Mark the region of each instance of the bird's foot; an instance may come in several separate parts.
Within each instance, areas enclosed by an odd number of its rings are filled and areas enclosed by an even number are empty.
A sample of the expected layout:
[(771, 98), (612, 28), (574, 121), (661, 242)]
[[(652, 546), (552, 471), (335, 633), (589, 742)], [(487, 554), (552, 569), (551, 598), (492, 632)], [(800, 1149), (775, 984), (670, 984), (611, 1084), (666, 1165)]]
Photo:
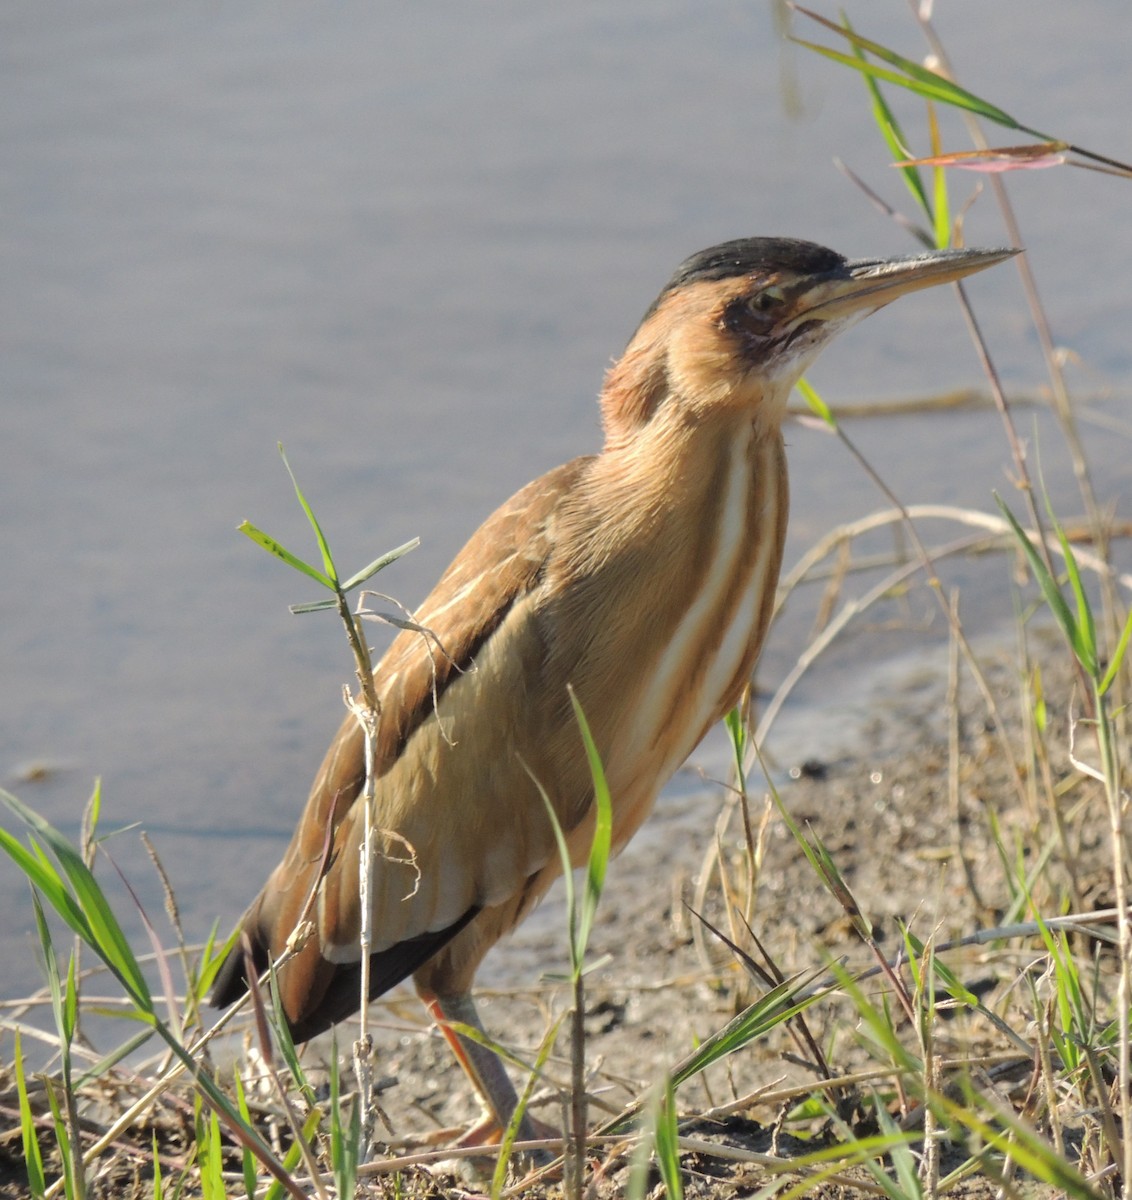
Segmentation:
[[(561, 1143), (561, 1133), (552, 1126), (533, 1117), (529, 1112), (522, 1118), (515, 1142), (515, 1156), (531, 1166), (541, 1168), (550, 1164), (557, 1156), (557, 1151), (544, 1145), (527, 1147), (524, 1143), (543, 1142)], [(485, 1114), (465, 1131), (452, 1145), (455, 1151), (502, 1145), (504, 1131), (497, 1117), (491, 1112)]]

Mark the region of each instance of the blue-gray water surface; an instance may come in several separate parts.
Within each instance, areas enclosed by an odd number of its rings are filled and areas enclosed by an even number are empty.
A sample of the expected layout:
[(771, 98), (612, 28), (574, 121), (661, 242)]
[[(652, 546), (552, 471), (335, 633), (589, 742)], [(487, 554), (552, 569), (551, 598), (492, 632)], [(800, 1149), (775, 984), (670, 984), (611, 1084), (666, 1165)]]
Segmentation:
[[(350, 659), (332, 617), (290, 617), (287, 603), (317, 598), (309, 586), (234, 531), (247, 517), (299, 552), (316, 554), (275, 448), (281, 441), (347, 570), (416, 535), (422, 547), (382, 576), (381, 588), (414, 605), (479, 521), (522, 482), (601, 441), (595, 400), (604, 370), (676, 263), (691, 251), (729, 237), (763, 232), (808, 237), (851, 255), (899, 254), (912, 244), (834, 168), (838, 156), (895, 206), (911, 204), (870, 122), (861, 82), (780, 38), (769, 5), (719, 2), (334, 4), (155, 5), (126, 0), (86, 7), (15, 0), (0, 16), (0, 305), (0, 778), (71, 833), (96, 776), (103, 780), (103, 827), (143, 823), (165, 859), (190, 939), (233, 922), (280, 854), (340, 710)], [(1128, 160), (1127, 63), (1132, 7), (1089, 0), (1073, 5), (941, 3), (938, 23), (963, 81), (1030, 125)], [(1026, 244), (1075, 388), (1092, 396), (1130, 392), (1128, 183), (1064, 167), (1009, 179)], [(811, 376), (832, 404), (984, 386), (955, 297), (941, 289), (904, 301), (849, 334)], [(902, 499), (992, 507), (991, 488), (1009, 491), (1009, 454), (993, 413), (955, 412), (850, 424), (850, 430)], [(835, 524), (885, 503), (836, 441), (800, 423), (789, 428), (793, 513), (788, 562)], [(876, 660), (909, 652), (933, 606), (918, 598), (900, 632), (864, 631), (844, 640), (799, 692), (779, 755), (808, 755), (806, 713), (852, 692)], [(1032, 394), (1046, 382), (1015, 268), (1008, 265), (971, 281), (969, 291), (1008, 389)], [(2, 996), (37, 985), (26, 888), (11, 865), (0, 864)], [(949, 567), (976, 633), (1010, 617), (1009, 568), (962, 560)], [(1023, 409), (1018, 417), (1060, 506), (1081, 511), (1054, 424)], [(1102, 500), (1120, 505), (1127, 472), (1127, 437), (1082, 417)], [(903, 3), (848, 3), (858, 29), (919, 58), (924, 47)], [(772, 687), (803, 646), (812, 612), (787, 613), (765, 654), (760, 679)], [(134, 833), (108, 844), (152, 910), (162, 898)], [(985, 186), (962, 218), (969, 244), (1002, 244), (1002, 224)], [(893, 95), (918, 150), (927, 152), (918, 100)], [(955, 214), (980, 186), (977, 175), (953, 176)], [(966, 147), (960, 122), (944, 117), (948, 146)], [(991, 130), (996, 145), (1026, 140), (1016, 132)], [(830, 40), (796, 18), (798, 35)]]

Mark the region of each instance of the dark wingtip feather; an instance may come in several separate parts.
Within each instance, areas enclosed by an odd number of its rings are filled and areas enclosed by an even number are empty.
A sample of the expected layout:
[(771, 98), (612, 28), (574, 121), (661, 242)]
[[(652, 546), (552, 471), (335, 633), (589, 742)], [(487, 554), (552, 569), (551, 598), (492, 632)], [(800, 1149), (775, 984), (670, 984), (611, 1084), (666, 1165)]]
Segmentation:
[[(361, 980), (360, 963), (333, 964), (321, 959), (322, 966), (332, 973), (324, 989), (319, 991), (317, 1003), (308, 1011), (286, 1015), (293, 1041), (297, 1044), (310, 1040), (358, 1011)], [(410, 976), (455, 937), (481, 910), (474, 906), (452, 924), (441, 930), (410, 938), (370, 957), (369, 999), (373, 1000)], [(238, 942), (232, 949), (217, 975), (209, 1000), (212, 1007), (223, 1008), (237, 1001), (248, 990), (242, 944)], [(247, 930), (251, 938), (255, 971), (262, 973), (270, 963), (267, 945), (253, 930)]]

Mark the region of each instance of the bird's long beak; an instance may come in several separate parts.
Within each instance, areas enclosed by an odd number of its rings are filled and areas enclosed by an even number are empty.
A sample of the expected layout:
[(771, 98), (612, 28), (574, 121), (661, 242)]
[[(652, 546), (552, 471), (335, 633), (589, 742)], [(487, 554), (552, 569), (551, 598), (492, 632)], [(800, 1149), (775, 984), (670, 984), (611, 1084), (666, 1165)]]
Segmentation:
[(865, 315), (908, 293), (940, 284), (952, 282), (1006, 260), (1020, 251), (1013, 248), (986, 249), (951, 249), (902, 258), (858, 260), (850, 261), (836, 271), (816, 280), (806, 290), (802, 306), (806, 320), (838, 321), (848, 317)]

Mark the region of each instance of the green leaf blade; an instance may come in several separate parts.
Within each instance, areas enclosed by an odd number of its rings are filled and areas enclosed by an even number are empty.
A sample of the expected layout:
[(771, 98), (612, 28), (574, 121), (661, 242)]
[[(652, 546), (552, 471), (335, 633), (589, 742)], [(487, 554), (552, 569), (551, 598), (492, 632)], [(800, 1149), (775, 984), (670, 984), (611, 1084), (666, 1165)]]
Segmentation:
[(30, 1190), (33, 1200), (42, 1200), (46, 1188), (43, 1162), (38, 1140), (35, 1121), (28, 1094), (22, 1054), (21, 1034), (18, 1026), (14, 1033), (14, 1072), (16, 1079), (24, 1161)]
[(587, 864), (586, 883), (578, 932), (579, 964), (583, 957), (604, 887), (611, 849), (612, 821), (612, 801), (600, 755), (578, 698), (571, 687), (570, 698), (582, 737), (594, 787), (595, 827)]
[(798, 380), (795, 387), (811, 411), (833, 430), (837, 430), (837, 421), (832, 411), (815, 388), (803, 377)]
[(1118, 643), (1103, 677), (1098, 685), (1099, 694), (1103, 696), (1108, 692), (1118, 672), (1125, 657), (1130, 638), (1132, 634), (1132, 610), (1130, 610), (1125, 621)]
[(84, 939), (116, 976), (145, 1014), (153, 1016), (152, 1000), (142, 971), (104, 893), (79, 853), (61, 833), (37, 813), (6, 791), (0, 790), (0, 800), (32, 830), (50, 849), (70, 887), (69, 891), (58, 874), (52, 881), (43, 859), (34, 860), (25, 854), (22, 861), (14, 854), (10, 836), (0, 831), (0, 845), (24, 867), (26, 874), (33, 861), (36, 880), (48, 884), (44, 894), (71, 928)]
[(311, 507), (301, 489), (281, 443), (278, 443), (278, 449), (299, 501), (315, 535), (322, 559), (325, 574), (331, 582), (332, 587), (337, 585), (338, 576), (328, 543)]
[(888, 71), (869, 62), (817, 44), (794, 38), (796, 43), (859, 71), (865, 71), (909, 89), (928, 98), (939, 100), (952, 106), (968, 110), (1006, 127), (1021, 130), (1025, 128), (1008, 113), (917, 62), (835, 23), (799, 5), (797, 10), (847, 41), (857, 50), (863, 50), (897, 70)]
[(1026, 558), (1036, 582), (1063, 634), (1076, 654), (1081, 641), (1076, 621), (1054, 579), (1028, 536), (1004, 501), (995, 493), (995, 500), (1012, 530)]
[[(895, 161), (909, 158), (909, 144), (895, 115), (886, 100), (874, 76), (862, 71), (862, 78), (869, 93), (874, 120)], [(914, 166), (900, 166), (900, 173), (912, 197), (927, 217), (929, 222), (933, 221), (932, 207), (919, 169)], [(862, 63), (866, 62), (863, 48), (854, 44), (854, 56)], [(843, 17), (844, 28), (849, 32), (853, 32), (847, 17)]]
[(411, 540), (396, 548), (382, 555), (349, 579), (341, 585), (342, 591), (348, 592), (366, 581), (406, 554), (417, 548), (420, 544), (420, 538), (412, 538)]
[(270, 536), (245, 519), (237, 528), (259, 546), (280, 559), (296, 570), (314, 580), (327, 589), (335, 591), (335, 584), (329, 576), (295, 555)]
[[(44, 896), (59, 915), (73, 932), (88, 943), (92, 935), (84, 914), (54, 868), (39, 856), (30, 852), (6, 830), (0, 828), (0, 846), (9, 856), (28, 880), (30, 885)], [(0, 793), (2, 799), (5, 793)]]

